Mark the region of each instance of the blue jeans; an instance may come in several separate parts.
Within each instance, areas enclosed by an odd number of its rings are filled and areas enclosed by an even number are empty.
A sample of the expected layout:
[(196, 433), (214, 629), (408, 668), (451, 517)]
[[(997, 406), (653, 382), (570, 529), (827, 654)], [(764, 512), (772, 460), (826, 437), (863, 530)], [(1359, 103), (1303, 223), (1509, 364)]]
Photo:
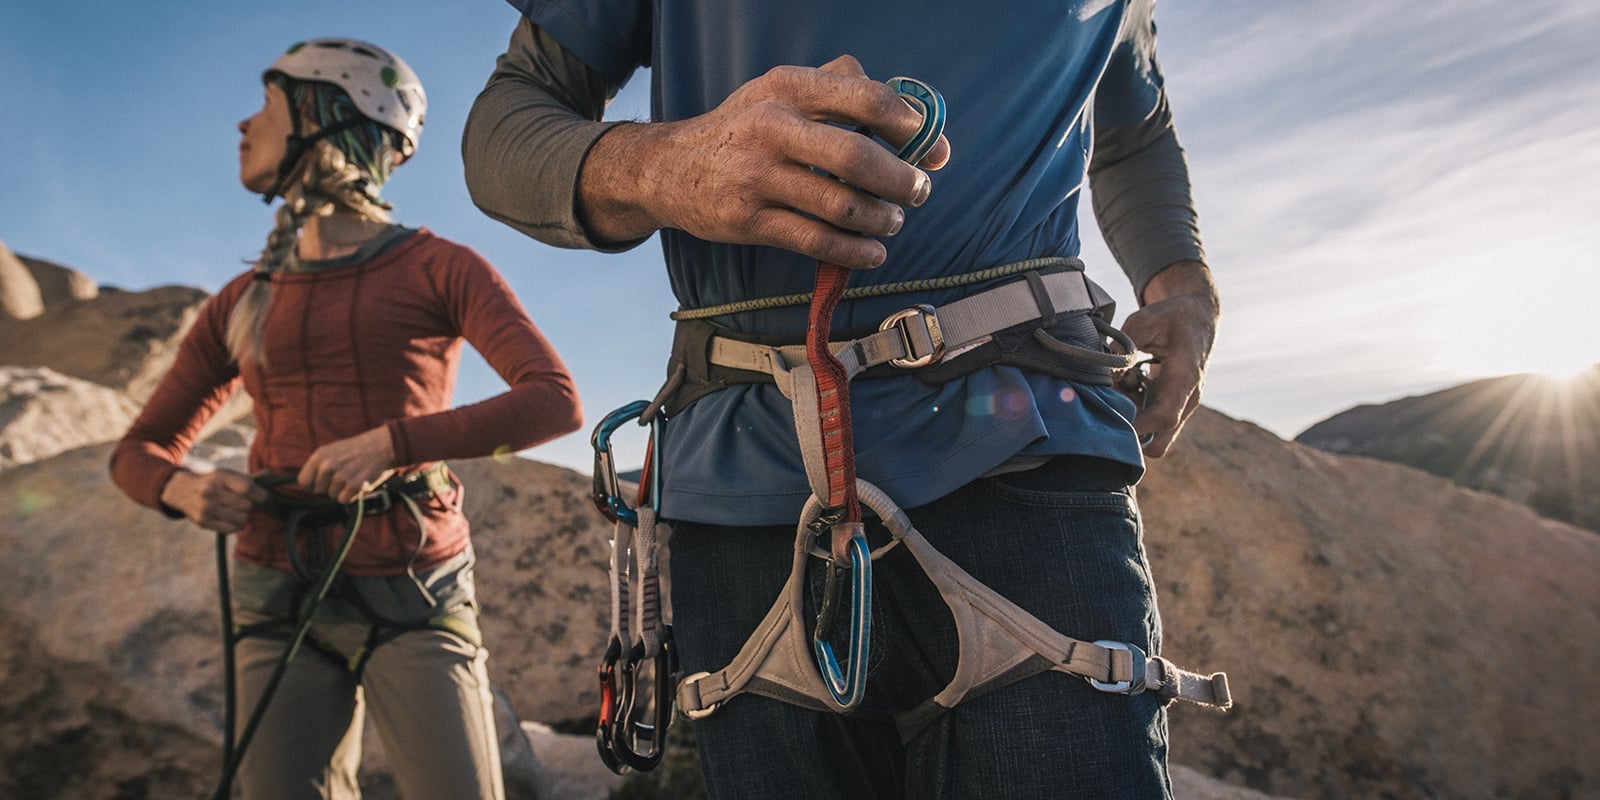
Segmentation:
[[(955, 671), (958, 638), (947, 607), (918, 565), (902, 547), (875, 562), (869, 686), (861, 708), (849, 716), (812, 711), (753, 694), (739, 695), (696, 724), (702, 768), (711, 797), (731, 798), (1096, 798), (1168, 798), (1165, 712), (1161, 700), (1150, 693), (1129, 696), (1099, 692), (1082, 679), (1049, 671), (963, 702), (904, 743), (887, 714), (912, 708), (944, 688)], [(1084, 640), (1115, 639), (1159, 653), (1160, 625), (1137, 509), (1122, 464), (1086, 457), (1057, 457), (1040, 468), (980, 479), (933, 503), (907, 511), (914, 525), (933, 545), (972, 575), (1063, 633)], [(674, 635), (685, 674), (727, 666), (776, 598), (790, 571), (794, 527), (737, 528), (675, 522), (671, 545)], [(819, 582), (813, 580), (805, 618), (813, 620)], [(869, 540), (884, 536), (880, 527), (869, 523)]]

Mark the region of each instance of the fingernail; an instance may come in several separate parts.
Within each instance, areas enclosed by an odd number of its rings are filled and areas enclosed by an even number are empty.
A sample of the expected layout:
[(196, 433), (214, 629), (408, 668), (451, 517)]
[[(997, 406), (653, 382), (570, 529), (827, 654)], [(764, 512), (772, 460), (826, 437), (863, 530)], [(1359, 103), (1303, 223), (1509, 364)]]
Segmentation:
[(894, 210), (893, 218), (891, 226), (886, 235), (891, 237), (897, 234), (903, 226), (905, 218), (903, 209), (896, 206)]
[(911, 202), (912, 207), (919, 207), (925, 203), (931, 192), (931, 181), (927, 174), (919, 170), (917, 181), (914, 191), (914, 196)]

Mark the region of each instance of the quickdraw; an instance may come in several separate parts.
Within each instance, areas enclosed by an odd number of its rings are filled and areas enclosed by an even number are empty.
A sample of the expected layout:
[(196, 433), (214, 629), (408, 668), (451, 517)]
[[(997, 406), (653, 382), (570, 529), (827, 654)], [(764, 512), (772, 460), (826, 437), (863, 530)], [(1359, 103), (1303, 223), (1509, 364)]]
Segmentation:
[[(603, 762), (614, 772), (648, 771), (660, 763), (674, 708), (673, 689), (677, 668), (670, 627), (663, 621), (657, 543), (665, 531), (656, 514), (660, 493), (660, 414), (642, 419), (651, 404), (639, 400), (610, 413), (596, 427), (591, 440), (595, 453), (593, 500), (598, 510), (614, 524), (610, 571), (611, 595), (611, 630), (606, 652), (597, 670), (601, 693), (601, 705), (596, 732), (597, 749)], [(610, 438), (623, 423), (636, 419), (651, 428), (637, 501), (631, 506), (621, 497), (623, 486), (616, 472)], [(654, 694), (643, 697), (639, 687), (648, 680)], [(634, 591), (640, 598), (636, 614), (629, 604)]]
[[(848, 390), (851, 375), (829, 348), (832, 316), (845, 291), (851, 271), (839, 265), (819, 262), (808, 318), (806, 357), (813, 374), (818, 441), (809, 446), (820, 451), (825, 480), (819, 482), (809, 463), (813, 490), (829, 510), (813, 527), (820, 536), (826, 530), (829, 539), (827, 580), (813, 638), (814, 657), (830, 694), (841, 710), (854, 709), (864, 697), (870, 636), (871, 564), (857, 493), (853, 439)], [(946, 122), (943, 97), (927, 83), (897, 76), (886, 83), (923, 118), (918, 132), (897, 151), (896, 156), (912, 165), (922, 160), (936, 144)], [(847, 658), (843, 669), (830, 641), (846, 581), (851, 587)], [(796, 408), (797, 431), (803, 438), (810, 425), (802, 425)], [(802, 440), (802, 451), (810, 450)]]

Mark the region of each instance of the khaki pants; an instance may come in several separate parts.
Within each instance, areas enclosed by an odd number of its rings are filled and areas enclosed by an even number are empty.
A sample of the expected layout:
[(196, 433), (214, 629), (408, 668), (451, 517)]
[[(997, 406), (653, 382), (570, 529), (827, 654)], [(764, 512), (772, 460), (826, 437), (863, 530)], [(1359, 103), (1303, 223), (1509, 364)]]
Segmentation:
[[(287, 670), (240, 765), (239, 782), (246, 800), (278, 800), (282, 798), (359, 798), (357, 779), (364, 716), (381, 738), (398, 790), (406, 800), (504, 799), (504, 791), (484, 648), (453, 631), (425, 628), (404, 631), (371, 650), (358, 683), (346, 664), (367, 642), (370, 626), (367, 617), (344, 597), (330, 596), (320, 607), (308, 638)], [(437, 602), (430, 606), (408, 578), (351, 579), (343, 591), (359, 591), (369, 607), (391, 620), (422, 621), (446, 611), (475, 628), (471, 549), (417, 578)], [(293, 603), (294, 579), (286, 573), (241, 563), (235, 564), (235, 621), (242, 626), (284, 616)], [(245, 638), (237, 644), (238, 726), (241, 730), (283, 652), (290, 630)]]

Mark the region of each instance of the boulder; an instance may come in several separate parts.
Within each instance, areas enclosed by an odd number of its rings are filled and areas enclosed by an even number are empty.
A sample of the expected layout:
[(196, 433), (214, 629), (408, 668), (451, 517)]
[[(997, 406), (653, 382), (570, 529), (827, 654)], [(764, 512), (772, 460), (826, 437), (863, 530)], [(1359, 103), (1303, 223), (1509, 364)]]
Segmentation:
[[(0, 314), (0, 365), (38, 367), (119, 390), (140, 402), (147, 399), (171, 365), (179, 345), (207, 295), (199, 289), (169, 285), (141, 292), (108, 291), (89, 299), (50, 308), (30, 319), (11, 319)], [(203, 433), (208, 434), (250, 414), (250, 397), (239, 391), (221, 408)], [(98, 440), (119, 438), (126, 428), (125, 422), (112, 435)], [(102, 424), (111, 428), (114, 421), (108, 418)]]
[(0, 469), (43, 459), (79, 446), (118, 439), (137, 415), (138, 405), (124, 394), (107, 387), (63, 375), (47, 368), (0, 366)]
[(98, 282), (81, 271), (46, 260), (16, 253), (17, 259), (28, 269), (37, 283), (44, 308), (49, 309), (97, 297), (100, 290)]
[(25, 320), (38, 316), (45, 308), (38, 283), (32, 274), (14, 254), (0, 241), (0, 319)]
[(0, 364), (47, 367), (67, 375), (124, 390), (137, 400), (145, 400), (169, 367), (180, 340), (208, 295), (199, 289), (171, 286), (136, 293), (120, 292), (105, 293), (95, 299), (52, 309), (25, 321), (0, 318)]

